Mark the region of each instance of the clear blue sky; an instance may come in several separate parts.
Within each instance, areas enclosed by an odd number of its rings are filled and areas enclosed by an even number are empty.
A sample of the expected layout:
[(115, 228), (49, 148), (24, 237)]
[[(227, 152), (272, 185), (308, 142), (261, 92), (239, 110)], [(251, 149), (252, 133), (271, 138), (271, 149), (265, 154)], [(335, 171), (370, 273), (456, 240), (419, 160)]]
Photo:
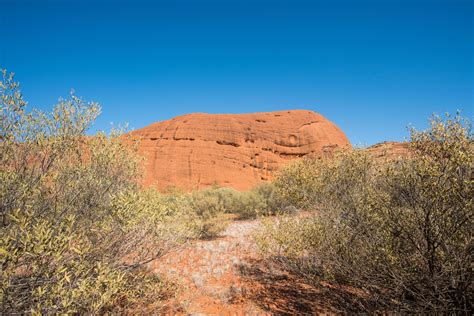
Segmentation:
[(116, 1), (42, 1), (0, 0), (0, 67), (14, 71), (31, 106), (50, 109), (59, 96), (67, 96), (71, 88), (87, 100), (99, 101), (104, 111), (93, 129), (109, 129), (111, 123), (129, 123), (132, 128), (140, 128), (154, 122), (189, 112), (238, 113), (292, 109), (309, 109), (321, 113), (341, 127), (353, 144), (367, 145), (386, 140), (404, 140), (408, 123), (424, 129), (431, 113), (453, 112), (459, 109), (472, 120), (474, 113), (474, 1), (441, 0), (357, 1), (230, 1)]

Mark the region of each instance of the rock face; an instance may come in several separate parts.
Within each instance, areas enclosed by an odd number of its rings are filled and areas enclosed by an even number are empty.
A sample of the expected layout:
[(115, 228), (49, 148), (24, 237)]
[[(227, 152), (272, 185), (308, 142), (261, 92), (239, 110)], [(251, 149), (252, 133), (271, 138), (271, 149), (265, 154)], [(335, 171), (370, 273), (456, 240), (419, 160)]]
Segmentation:
[(371, 146), (366, 149), (377, 160), (392, 160), (402, 158), (410, 158), (410, 148), (408, 142), (382, 142), (384, 143), (379, 143)]
[(286, 111), (244, 114), (190, 114), (177, 117), (170, 120), (155, 123), (130, 133), (140, 139), (139, 152), (146, 157), (146, 171), (145, 186), (156, 186), (160, 189), (171, 187), (178, 187), (186, 190), (198, 189), (216, 184), (242, 190), (249, 189), (259, 182), (271, 179), (273, 173), (291, 160), (310, 154), (319, 155), (338, 147), (351, 147), (349, 141), (340, 129), (321, 115), (307, 110)]

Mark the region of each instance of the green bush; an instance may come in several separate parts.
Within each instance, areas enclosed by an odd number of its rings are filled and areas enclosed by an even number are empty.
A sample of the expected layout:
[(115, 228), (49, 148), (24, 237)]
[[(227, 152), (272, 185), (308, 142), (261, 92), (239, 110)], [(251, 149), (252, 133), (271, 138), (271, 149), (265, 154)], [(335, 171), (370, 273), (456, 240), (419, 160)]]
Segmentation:
[[(472, 310), (473, 292), (472, 263), (474, 259), (472, 227), (474, 214), (473, 137), (469, 123), (464, 122), (459, 115), (444, 121), (435, 116), (431, 121), (431, 128), (423, 132), (411, 130), (411, 157), (377, 164), (369, 154), (362, 150), (337, 153), (332, 159), (306, 160), (298, 162), (281, 173), (274, 183), (282, 194), (315, 211), (314, 215), (308, 218), (281, 218), (275, 223), (267, 223), (266, 228), (258, 237), (258, 242), (264, 253), (287, 269), (300, 274), (316, 284), (323, 280), (354, 287), (369, 294), (341, 298), (341, 303), (346, 303), (345, 308), (371, 311), (375, 309), (407, 311), (452, 312), (468, 312)], [(299, 194), (299, 184), (304, 194)]]
[(262, 216), (268, 216), (290, 212), (293, 210), (287, 200), (278, 194), (273, 184), (269, 183), (263, 183), (258, 185), (253, 189), (248, 191), (238, 192), (235, 197), (235, 201), (233, 204), (232, 212), (239, 215), (240, 219), (250, 219)]
[(214, 187), (210, 188), (192, 192), (188, 196), (188, 202), (191, 213), (195, 218), (195, 227), (197, 235), (202, 238), (211, 238), (216, 236), (224, 230), (228, 223), (224, 214), (231, 207), (229, 203), (232, 203), (232, 192), (223, 188)]
[(218, 236), (225, 228), (228, 223), (230, 218), (226, 213), (230, 213), (238, 195), (238, 192), (232, 189), (215, 187), (205, 189), (191, 192), (189, 193), (177, 190), (163, 193), (159, 193), (154, 190), (148, 190), (148, 200), (154, 200), (152, 209), (159, 208), (159, 213), (168, 214), (172, 220), (179, 218), (181, 227), (175, 227), (174, 230), (179, 229), (183, 229), (186, 233), (186, 239), (212, 238)]
[(100, 111), (98, 104), (86, 104), (75, 96), (59, 101), (51, 114), (25, 109), (26, 104), (12, 75), (3, 70), (3, 78), (0, 82), (0, 261), (1, 270), (0, 297), (1, 313), (97, 313), (125, 311), (146, 303), (158, 301), (166, 292), (165, 284), (156, 277), (140, 273), (140, 267), (188, 238), (180, 218), (169, 213), (147, 193), (141, 191), (137, 184), (140, 177), (140, 161), (132, 141), (125, 142), (119, 131), (114, 131), (108, 136), (102, 133), (86, 138), (85, 133)]
[(321, 188), (318, 182), (318, 175), (321, 170), (322, 160), (305, 157), (295, 161), (276, 174), (278, 176), (274, 179), (273, 184), (276, 189), (278, 195), (292, 205), (298, 208), (307, 209), (314, 206), (318, 197), (318, 192)]
[(181, 203), (172, 207), (178, 207), (187, 212), (188, 216), (193, 218), (192, 222), (195, 224), (194, 231), (194, 236), (197, 238), (217, 236), (225, 227), (230, 217), (225, 214), (236, 214), (241, 219), (250, 219), (259, 216), (267, 216), (291, 211), (292, 209), (289, 204), (277, 192), (272, 184), (268, 183), (264, 183), (257, 186), (251, 190), (247, 191), (239, 191), (229, 188), (214, 186), (213, 187), (188, 193), (176, 192), (163, 195), (164, 199), (164, 205), (168, 204), (167, 199), (175, 200), (180, 199)]

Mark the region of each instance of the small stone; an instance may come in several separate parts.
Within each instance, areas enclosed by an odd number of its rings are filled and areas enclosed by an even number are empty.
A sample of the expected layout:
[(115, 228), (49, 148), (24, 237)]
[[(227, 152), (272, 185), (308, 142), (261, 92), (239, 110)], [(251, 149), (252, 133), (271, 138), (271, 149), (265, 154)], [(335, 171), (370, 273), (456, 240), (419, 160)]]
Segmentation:
[(197, 273), (193, 273), (192, 278), (192, 279), (194, 283), (197, 287), (202, 287), (204, 284), (204, 280), (202, 276)]

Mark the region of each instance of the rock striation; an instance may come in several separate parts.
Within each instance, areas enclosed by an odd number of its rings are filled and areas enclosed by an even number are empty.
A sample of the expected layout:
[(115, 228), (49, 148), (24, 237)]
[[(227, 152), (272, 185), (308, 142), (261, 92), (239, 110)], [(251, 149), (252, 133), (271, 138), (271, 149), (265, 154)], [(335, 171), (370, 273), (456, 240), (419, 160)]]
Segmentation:
[(411, 156), (410, 151), (410, 144), (407, 142), (399, 142), (387, 141), (385, 142), (379, 143), (371, 146), (367, 148), (368, 153), (369, 153), (377, 160), (382, 161), (389, 160), (394, 160), (402, 158), (408, 158)]
[(146, 159), (146, 176), (143, 184), (150, 186), (156, 186), (160, 189), (171, 187), (177, 187), (187, 190), (198, 189), (216, 184), (242, 190), (248, 189), (260, 182), (270, 180), (274, 172), (293, 159), (309, 155), (321, 155), (336, 148), (351, 146), (343, 132), (334, 124), (319, 114), (306, 110), (292, 110), (290, 111), (267, 112), (247, 114), (211, 114), (197, 113), (180, 116), (169, 120), (155, 123), (130, 133), (134, 137), (140, 138), (139, 151)]

